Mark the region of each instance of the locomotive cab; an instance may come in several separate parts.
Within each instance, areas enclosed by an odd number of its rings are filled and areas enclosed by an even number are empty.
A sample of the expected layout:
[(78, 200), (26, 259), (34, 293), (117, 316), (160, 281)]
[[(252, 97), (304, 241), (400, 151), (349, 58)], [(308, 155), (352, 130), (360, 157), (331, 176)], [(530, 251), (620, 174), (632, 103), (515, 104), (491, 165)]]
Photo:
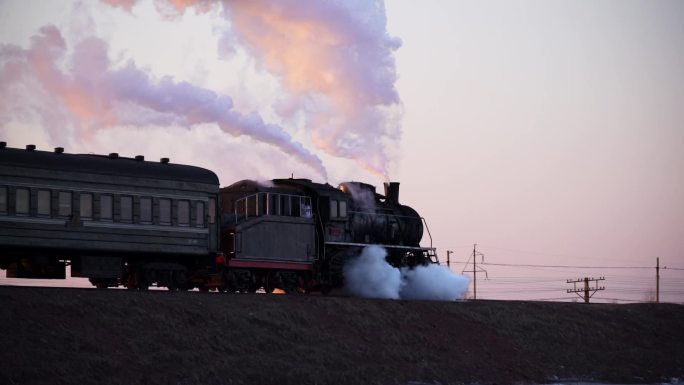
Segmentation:
[(230, 269), (226, 279), (229, 290), (253, 291), (261, 287), (270, 292), (276, 289), (291, 291), (301, 288), (303, 281), (310, 280), (309, 273), (312, 269), (316, 254), (314, 216), (311, 198), (297, 190), (245, 180), (221, 189), (224, 217), (222, 233), (222, 249), (228, 257), (227, 265)]

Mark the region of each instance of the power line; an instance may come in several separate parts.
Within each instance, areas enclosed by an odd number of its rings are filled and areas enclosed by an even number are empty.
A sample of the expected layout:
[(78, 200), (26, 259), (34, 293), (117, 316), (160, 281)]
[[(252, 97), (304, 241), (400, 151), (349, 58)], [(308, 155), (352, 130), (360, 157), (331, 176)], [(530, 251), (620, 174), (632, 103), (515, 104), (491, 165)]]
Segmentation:
[(482, 262), (481, 264), (485, 265), (496, 266), (519, 267), (551, 268), (566, 268), (589, 269), (652, 269), (656, 266), (651, 266), (647, 267), (643, 266), (580, 266), (558, 265), (548, 265), (526, 264), (514, 264), (498, 263)]

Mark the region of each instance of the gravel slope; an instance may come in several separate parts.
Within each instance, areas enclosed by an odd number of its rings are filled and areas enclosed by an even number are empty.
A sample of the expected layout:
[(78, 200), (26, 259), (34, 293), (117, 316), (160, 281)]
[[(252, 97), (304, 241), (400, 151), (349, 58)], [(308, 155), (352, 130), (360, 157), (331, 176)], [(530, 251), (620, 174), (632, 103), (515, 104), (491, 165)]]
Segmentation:
[(330, 384), (404, 384), (414, 381), (433, 383), (500, 383), (552, 381), (561, 377), (617, 382), (656, 382), (684, 376), (684, 305), (650, 304), (620, 305), (505, 301), (441, 302), (370, 300), (342, 297), (257, 295), (234, 295), (213, 293), (46, 288), (0, 287), (0, 384)]

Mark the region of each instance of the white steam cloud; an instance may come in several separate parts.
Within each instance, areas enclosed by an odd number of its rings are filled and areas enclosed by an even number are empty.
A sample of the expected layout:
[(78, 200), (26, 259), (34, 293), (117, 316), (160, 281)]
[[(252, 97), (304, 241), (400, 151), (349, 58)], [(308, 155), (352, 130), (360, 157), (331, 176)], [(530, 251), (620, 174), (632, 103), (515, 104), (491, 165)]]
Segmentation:
[(347, 262), (344, 268), (345, 285), (347, 290), (354, 295), (367, 298), (453, 301), (464, 297), (469, 285), (469, 279), (465, 276), (453, 274), (447, 267), (436, 265), (418, 266), (412, 269), (406, 268), (398, 269), (388, 264), (385, 259), (386, 255), (386, 250), (380, 246), (372, 245), (364, 248), (360, 256)]
[[(120, 141), (126, 142), (125, 129), (143, 129), (173, 125), (195, 130), (199, 125), (214, 124), (232, 136), (245, 136), (274, 147), (314, 170), (327, 181), (326, 173), (318, 154), (356, 162), (365, 170), (385, 180), (398, 155), (403, 107), (395, 86), (397, 78), (394, 53), (401, 45), (401, 40), (388, 34), (384, 3), (380, 0), (332, 0), (310, 1), (287, 0), (236, 1), (168, 0), (103, 0), (90, 4), (103, 15), (116, 12), (118, 22), (146, 16), (152, 1), (160, 23), (182, 23), (186, 12), (207, 16), (207, 21), (213, 24), (213, 36), (197, 36), (198, 39), (217, 39), (217, 56), (229, 66), (244, 55), (257, 72), (267, 74), (274, 84), (263, 92), (265, 103), (251, 103), (261, 114), (235, 110), (232, 97), (211, 90), (225, 90), (224, 85), (212, 83), (212, 88), (175, 80), (163, 73), (153, 74), (132, 63), (110, 62), (107, 53), (110, 42), (98, 37), (94, 28), (81, 30), (74, 41), (67, 41), (55, 26), (44, 26), (32, 39), (29, 49), (12, 45), (0, 45), (0, 129), (12, 122), (40, 121), (48, 135), (47, 142), (80, 142), (80, 148), (87, 148), (101, 128), (121, 130)], [(237, 73), (232, 81), (245, 83), (230, 89), (259, 90), (260, 86)], [(126, 52), (111, 52), (112, 57), (126, 57)], [(71, 14), (72, 24), (79, 15)], [(74, 6), (84, 12), (88, 7)]]
[[(156, 0), (157, 9), (169, 19), (182, 14), (190, 7), (197, 12), (207, 12), (220, 5), (231, 23), (231, 28), (222, 32), (220, 52), (230, 54), (240, 44), (257, 60), (259, 66), (279, 77), (286, 91), (276, 109), (281, 117), (288, 119), (303, 115), (315, 146), (331, 155), (354, 160), (369, 172), (389, 181), (388, 167), (401, 134), (400, 121), (402, 110), (400, 99), (394, 84), (397, 78), (393, 53), (401, 46), (401, 40), (387, 34), (384, 2), (380, 0), (325, 0), (317, 1), (279, 0), (207, 2), (200, 0)], [(102, 0), (108, 4), (132, 12), (137, 0)]]
[[(0, 100), (11, 99), (12, 93), (29, 83), (38, 85), (48, 93), (51, 100), (50, 109), (63, 112), (66, 121), (75, 126), (79, 136), (87, 140), (96, 129), (121, 125), (145, 126), (153, 124), (176, 125), (188, 128), (205, 123), (215, 123), (225, 132), (235, 137), (243, 135), (271, 145), (288, 154), (317, 171), (323, 178), (327, 179), (326, 171), (320, 159), (306, 149), (278, 125), (266, 124), (257, 113), (242, 114), (234, 110), (231, 98), (185, 82), (176, 82), (166, 77), (157, 80), (131, 62), (119, 69), (112, 69), (107, 54), (107, 42), (93, 37), (78, 42), (71, 57), (66, 57), (66, 43), (56, 26), (44, 26), (32, 39), (29, 49), (8, 45), (0, 46), (0, 82), (4, 85), (0, 91)], [(48, 119), (55, 112), (50, 110), (50, 115), (42, 117), (52, 136), (58, 135), (63, 128)], [(59, 64), (65, 61), (69, 63), (64, 70)], [(12, 112), (4, 109), (1, 116)], [(49, 109), (43, 108), (38, 111), (47, 113)]]
[(371, 190), (363, 187), (352, 182), (345, 185), (345, 191), (349, 192), (354, 202), (358, 208), (374, 213), (376, 206), (376, 200), (375, 193)]

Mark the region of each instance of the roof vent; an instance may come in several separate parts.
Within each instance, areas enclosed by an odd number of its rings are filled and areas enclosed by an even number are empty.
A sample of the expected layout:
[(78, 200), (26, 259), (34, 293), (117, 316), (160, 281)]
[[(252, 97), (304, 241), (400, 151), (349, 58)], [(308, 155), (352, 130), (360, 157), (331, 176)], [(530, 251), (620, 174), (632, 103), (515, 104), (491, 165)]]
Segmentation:
[(117, 159), (119, 157), (118, 153), (110, 153), (109, 156), (110, 159)]
[(3, 141), (0, 141), (0, 149), (5, 148), (7, 143)]
[(142, 155), (136, 155), (135, 158), (136, 161), (144, 161), (144, 156)]
[(160, 161), (163, 164), (168, 164), (170, 160), (169, 158), (161, 158)]
[(55, 153), (62, 154), (64, 152), (64, 148), (60, 147), (55, 147), (54, 150)]
[(34, 151), (36, 148), (36, 146), (32, 144), (30, 144), (26, 146), (26, 150), (30, 151)]

